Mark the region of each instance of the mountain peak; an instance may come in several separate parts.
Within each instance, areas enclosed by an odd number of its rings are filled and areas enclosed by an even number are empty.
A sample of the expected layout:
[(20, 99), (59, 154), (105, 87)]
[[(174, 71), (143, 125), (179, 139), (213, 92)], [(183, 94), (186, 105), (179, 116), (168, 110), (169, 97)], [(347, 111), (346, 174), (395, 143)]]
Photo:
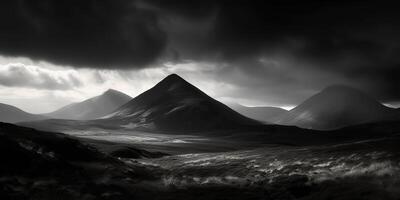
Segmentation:
[(306, 128), (318, 129), (325, 130), (337, 128), (384, 119), (387, 114), (390, 110), (379, 102), (365, 93), (357, 89), (343, 85), (334, 85), (326, 88), (308, 99), (290, 111), (289, 114), (284, 117), (279, 122), (283, 124), (294, 125)]
[(111, 89), (106, 90), (103, 94), (111, 94), (122, 93), (118, 91), (110, 88)]
[(182, 80), (184, 79), (177, 74), (173, 73), (164, 78), (164, 80), (168, 79), (175, 80)]
[(109, 89), (100, 95), (87, 99), (81, 102), (70, 104), (48, 114), (46, 115), (53, 118), (66, 119), (85, 120), (96, 119), (103, 116), (108, 114), (132, 99), (130, 96), (123, 93), (119, 91), (113, 89)]
[(133, 99), (108, 116), (108, 119), (115, 120), (113, 123), (135, 124), (136, 128), (183, 131), (181, 130), (189, 130), (193, 131), (204, 130), (227, 129), (250, 125), (258, 124), (260, 123), (245, 117), (237, 113), (223, 104), (213, 99), (191, 84), (176, 74), (171, 74), (162, 80), (152, 88), (146, 91)]
[[(189, 94), (194, 95), (202, 94), (204, 92), (202, 92), (197, 88), (178, 75), (176, 74), (171, 74), (166, 77), (157, 84), (153, 88), (155, 93), (174, 92), (189, 95)], [(157, 91), (159, 92), (155, 92), (155, 91)]]
[(184, 83), (189, 84), (188, 82), (178, 75), (176, 74), (171, 74), (169, 75), (159, 82), (158, 85), (170, 85)]
[(126, 99), (130, 99), (132, 98), (128, 95), (124, 93), (117, 90), (111, 89), (109, 89), (102, 94), (102, 95), (96, 97), (106, 97), (115, 98)]
[(322, 107), (326, 107), (323, 109), (344, 108), (349, 108), (347, 109), (362, 107), (378, 107), (382, 106), (380, 103), (362, 91), (348, 86), (342, 85), (333, 85), (326, 88), (320, 92), (310, 98), (303, 103), (298, 106), (299, 108), (303, 105), (311, 106), (313, 107), (317, 106)]

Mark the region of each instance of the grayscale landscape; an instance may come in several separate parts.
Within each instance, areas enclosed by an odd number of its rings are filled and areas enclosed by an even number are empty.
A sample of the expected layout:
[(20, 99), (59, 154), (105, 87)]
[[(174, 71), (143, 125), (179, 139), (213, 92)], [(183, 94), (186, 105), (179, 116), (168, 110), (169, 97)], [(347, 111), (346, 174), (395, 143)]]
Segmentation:
[(307, 1), (303, 2), (289, 1), (159, 1), (155, 0), (109, 1), (61, 1), (47, 0), (36, 2), (22, 0), (0, 2), (0, 91), (0, 200), (13, 200), (96, 199), (214, 200), (287, 200), (400, 199), (400, 133), (399, 58), (400, 42), (398, 36), (400, 17), (395, 6), (372, 1), (328, 2)]

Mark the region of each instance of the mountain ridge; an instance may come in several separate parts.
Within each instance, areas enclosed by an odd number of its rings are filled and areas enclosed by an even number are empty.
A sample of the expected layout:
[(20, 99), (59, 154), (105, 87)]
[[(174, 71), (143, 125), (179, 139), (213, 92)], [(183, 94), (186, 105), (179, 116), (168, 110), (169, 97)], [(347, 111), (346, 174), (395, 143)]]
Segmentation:
[(395, 110), (385, 106), (360, 90), (350, 87), (342, 85), (334, 85), (326, 88), (320, 92), (312, 96), (291, 110), (284, 116), (277, 121), (278, 124), (291, 125), (295, 125), (304, 128), (323, 130), (329, 130), (357, 124), (365, 123), (384, 120), (394, 114)]
[(50, 113), (45, 114), (46, 116), (54, 118), (63, 119), (86, 120), (96, 119), (108, 114), (127, 102), (133, 98), (119, 91), (113, 89), (109, 89), (100, 95), (84, 100), (85, 101), (70, 104)]
[(0, 103), (0, 121), (3, 122), (10, 123), (14, 123), (26, 121), (32, 121), (46, 119), (46, 117), (41, 115), (33, 114), (23, 111), (23, 110), (16, 107), (8, 104)]
[(260, 121), (267, 123), (272, 123), (276, 121), (279, 117), (287, 113), (288, 111), (284, 109), (278, 107), (266, 106), (256, 106), (254, 107), (244, 106), (240, 104), (236, 103), (227, 102), (226, 105), (234, 110), (239, 113), (247, 117)]

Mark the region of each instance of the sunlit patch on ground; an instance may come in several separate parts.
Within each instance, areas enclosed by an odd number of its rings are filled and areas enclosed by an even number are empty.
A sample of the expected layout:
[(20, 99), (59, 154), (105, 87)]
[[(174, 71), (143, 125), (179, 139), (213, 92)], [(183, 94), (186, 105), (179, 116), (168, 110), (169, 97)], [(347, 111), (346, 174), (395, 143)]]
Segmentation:
[(63, 131), (67, 134), (72, 135), (77, 137), (108, 141), (122, 143), (128, 143), (137, 144), (135, 143), (144, 144), (154, 144), (161, 143), (159, 144), (172, 143), (191, 143), (197, 141), (203, 141), (208, 139), (206, 138), (202, 138), (197, 136), (183, 135), (185, 136), (179, 135), (171, 135), (152, 133), (136, 131), (126, 131), (122, 130), (116, 131), (110, 131), (99, 129), (93, 130), (88, 130), (80, 131), (82, 130), (67, 131)]
[(306, 149), (302, 148), (275, 147), (252, 150), (221, 153), (210, 153), (188, 154), (164, 157), (164, 158), (140, 160), (139, 162), (144, 162), (148, 165), (156, 166), (163, 172), (160, 178), (164, 186), (183, 188), (197, 186), (205, 186), (226, 185), (242, 187), (266, 187), (275, 186), (283, 182), (286, 184), (298, 184), (310, 187), (316, 185), (326, 184), (332, 182), (350, 182), (361, 179), (371, 183), (381, 185), (386, 190), (400, 189), (400, 157), (397, 153), (364, 149), (357, 149), (353, 151), (341, 151), (334, 146), (330, 147), (318, 147)]

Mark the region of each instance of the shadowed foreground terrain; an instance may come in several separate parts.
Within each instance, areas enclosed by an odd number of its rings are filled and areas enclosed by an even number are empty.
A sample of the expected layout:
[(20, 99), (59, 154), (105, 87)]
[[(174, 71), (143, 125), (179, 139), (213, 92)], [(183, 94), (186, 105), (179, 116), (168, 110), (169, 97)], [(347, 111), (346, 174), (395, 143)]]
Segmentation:
[[(99, 144), (88, 139), (80, 139), (58, 133), (37, 131), (33, 129), (2, 123), (0, 127), (1, 156), (3, 163), (0, 168), (0, 199), (7, 199), (398, 199), (400, 195), (400, 158), (399, 151), (400, 137), (393, 131), (379, 137), (371, 137), (365, 140), (344, 142), (340, 144), (291, 146), (280, 144), (268, 144), (260, 148), (211, 153), (191, 153), (172, 155), (142, 150), (131, 145), (123, 149), (106, 151), (97, 149), (88, 143)], [(378, 125), (369, 125), (374, 127), (379, 130)]]
[(187, 0), (164, 1), (160, 0), (0, 0), (0, 200), (400, 200), (400, 15), (398, 5), (387, 2), (351, 0), (347, 1)]

